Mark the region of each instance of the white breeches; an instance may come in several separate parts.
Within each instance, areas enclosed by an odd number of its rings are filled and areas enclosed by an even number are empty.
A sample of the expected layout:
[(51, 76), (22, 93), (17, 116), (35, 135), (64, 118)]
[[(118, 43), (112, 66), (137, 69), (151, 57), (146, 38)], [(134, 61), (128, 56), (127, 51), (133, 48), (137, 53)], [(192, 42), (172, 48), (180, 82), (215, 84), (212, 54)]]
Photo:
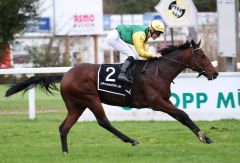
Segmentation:
[(140, 60), (143, 58), (141, 57), (140, 57), (136, 51), (134, 46), (125, 42), (121, 39), (117, 30), (116, 29), (109, 32), (109, 33), (107, 37), (107, 43), (112, 47), (119, 51), (121, 53), (127, 56), (127, 57), (130, 56), (134, 57), (134, 59)]

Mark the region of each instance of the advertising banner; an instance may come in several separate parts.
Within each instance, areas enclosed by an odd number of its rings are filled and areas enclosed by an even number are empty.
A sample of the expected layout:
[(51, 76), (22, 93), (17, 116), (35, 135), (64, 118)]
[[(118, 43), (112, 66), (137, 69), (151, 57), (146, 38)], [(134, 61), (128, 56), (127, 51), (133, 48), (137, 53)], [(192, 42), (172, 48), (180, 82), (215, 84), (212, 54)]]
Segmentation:
[(49, 31), (50, 29), (50, 19), (47, 17), (42, 17), (44, 18), (40, 18), (39, 21), (39, 30), (42, 31)]
[(103, 13), (102, 0), (93, 0), (89, 1), (79, 0), (59, 0), (55, 1), (54, 17), (55, 23), (55, 34), (58, 35), (94, 35), (102, 33), (103, 29)]
[(39, 17), (41, 18), (32, 19), (28, 20), (27, 25), (27, 29), (26, 27), (27, 32), (49, 32), (50, 30), (50, 18), (48, 17)]
[(111, 25), (110, 27), (111, 22), (110, 19), (110, 15), (104, 15), (103, 18), (103, 26), (104, 30), (110, 30), (110, 29)]

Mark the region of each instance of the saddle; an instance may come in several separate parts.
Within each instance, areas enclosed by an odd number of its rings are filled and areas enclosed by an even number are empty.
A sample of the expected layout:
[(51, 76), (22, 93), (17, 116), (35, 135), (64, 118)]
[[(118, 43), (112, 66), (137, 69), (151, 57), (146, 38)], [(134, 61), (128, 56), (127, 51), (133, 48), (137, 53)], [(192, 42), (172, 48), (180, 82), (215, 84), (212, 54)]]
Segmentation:
[[(132, 84), (128, 83), (121, 82), (117, 80), (118, 75), (119, 75), (122, 64), (102, 64), (99, 69), (98, 72), (98, 84), (97, 82), (98, 90), (100, 91), (109, 92), (107, 93), (117, 94), (123, 96), (130, 96), (131, 94), (131, 90)], [(128, 78), (132, 78), (132, 76), (133, 72), (138, 73), (145, 73), (146, 70), (149, 63), (150, 59), (148, 60), (137, 60), (132, 63), (132, 64), (127, 70), (126, 74)], [(134, 71), (134, 70), (136, 66), (141, 69), (138, 71)]]
[[(122, 64), (102, 64), (99, 69), (98, 72), (98, 81), (97, 86), (98, 84), (98, 90), (114, 94), (117, 94), (123, 96), (127, 96), (131, 95), (131, 90), (132, 84), (126, 83), (121, 82), (117, 80), (118, 75), (119, 75)], [(129, 69), (126, 74), (129, 78), (131, 75), (130, 75), (132, 72), (132, 68), (129, 68)]]

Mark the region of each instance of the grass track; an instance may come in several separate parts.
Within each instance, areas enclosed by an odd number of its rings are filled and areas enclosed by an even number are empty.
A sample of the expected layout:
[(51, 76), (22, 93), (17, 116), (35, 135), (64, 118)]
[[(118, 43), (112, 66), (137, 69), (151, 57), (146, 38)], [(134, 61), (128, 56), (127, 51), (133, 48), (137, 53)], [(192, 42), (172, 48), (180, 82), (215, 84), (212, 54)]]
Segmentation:
[[(205, 133), (216, 142), (211, 145), (202, 144), (186, 127), (175, 121), (163, 122), (148, 121), (146, 122), (112, 122), (113, 125), (127, 135), (141, 142), (141, 146), (133, 147), (129, 144), (124, 143), (114, 136), (97, 125), (97, 122), (81, 122), (76, 124), (71, 130), (68, 138), (69, 146), (69, 154), (64, 156), (61, 152), (58, 128), (59, 125), (65, 117), (66, 113), (63, 103), (59, 96), (47, 96), (42, 93), (37, 92), (37, 119), (33, 121), (28, 120), (27, 109), (27, 97), (22, 98), (21, 94), (11, 97), (6, 100), (3, 96), (6, 87), (0, 87), (1, 102), (0, 111), (0, 162), (6, 163), (23, 162), (48, 162), (52, 163), (71, 162), (78, 162), (96, 163), (101, 162), (106, 163), (111, 162), (124, 163), (128, 162), (133, 163), (184, 162), (202, 162), (231, 163), (239, 162), (240, 156), (240, 121), (234, 120), (225, 120), (208, 122), (204, 121), (200, 121), (196, 122)], [(48, 111), (53, 110), (55, 111), (43, 113), (42, 111)], [(23, 113), (21, 114), (13, 114), (15, 113)]]

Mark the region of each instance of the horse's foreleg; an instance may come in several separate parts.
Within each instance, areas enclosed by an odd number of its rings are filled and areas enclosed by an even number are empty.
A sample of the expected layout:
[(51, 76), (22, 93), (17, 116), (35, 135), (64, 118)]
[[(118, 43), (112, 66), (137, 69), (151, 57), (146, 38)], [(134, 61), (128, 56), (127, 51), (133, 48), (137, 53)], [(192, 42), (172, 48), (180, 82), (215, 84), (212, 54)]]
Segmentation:
[(90, 107), (89, 107), (91, 111), (92, 111), (96, 118), (99, 125), (112, 133), (122, 140), (122, 141), (131, 143), (134, 146), (139, 144), (139, 142), (135, 140), (130, 138), (112, 126), (110, 122), (107, 118), (105, 114), (104, 110), (101, 103), (99, 102), (94, 104)]
[(199, 139), (201, 141), (205, 143), (209, 144), (213, 143), (213, 141), (202, 133), (200, 129), (190, 118), (183, 110), (178, 109), (174, 107), (170, 101), (166, 102), (167, 101), (161, 101), (157, 107), (156, 105), (152, 108), (155, 110), (157, 110), (162, 111), (168, 114), (180, 122), (184, 125), (188, 127)]
[(68, 107), (68, 114), (66, 118), (59, 127), (60, 136), (62, 149), (63, 153), (66, 154), (68, 153), (67, 136), (69, 132), (69, 131), (71, 128), (76, 122), (85, 109), (71, 111)]
[[(195, 135), (199, 138), (199, 140), (205, 143), (209, 144), (213, 143), (213, 141), (202, 133), (198, 126), (195, 124), (185, 112), (177, 108), (175, 108), (179, 113), (174, 114), (170, 113), (168, 114), (180, 122), (184, 125), (191, 129)], [(180, 116), (178, 115), (181, 114)]]

